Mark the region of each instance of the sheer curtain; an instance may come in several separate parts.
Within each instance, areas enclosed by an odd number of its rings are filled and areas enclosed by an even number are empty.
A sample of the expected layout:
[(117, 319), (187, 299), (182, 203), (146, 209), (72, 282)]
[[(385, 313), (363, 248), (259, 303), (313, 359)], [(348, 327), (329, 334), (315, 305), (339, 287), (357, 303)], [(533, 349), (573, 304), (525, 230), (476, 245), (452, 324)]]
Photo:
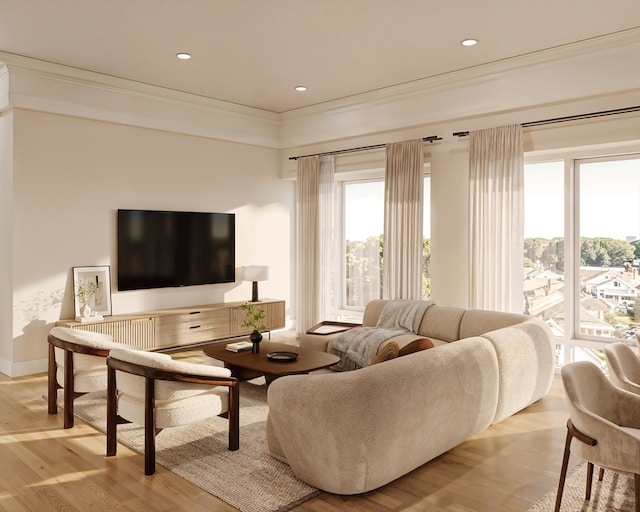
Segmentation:
[(424, 151), (422, 139), (386, 144), (385, 196), (384, 246), (383, 253), (383, 297), (393, 299), (420, 299), (422, 295), (423, 212), (424, 160)]
[(523, 227), (524, 176), (521, 125), (508, 126), (470, 132), (470, 249), (471, 253), (470, 284), (470, 307), (474, 308), (516, 312), (521, 313), (523, 309), (522, 283), (523, 279)]
[(331, 309), (335, 266), (333, 265), (334, 255), (333, 245), (334, 239), (333, 219), (334, 173), (334, 156), (313, 156), (297, 159), (296, 207), (296, 332), (298, 336), (320, 321), (331, 318)]

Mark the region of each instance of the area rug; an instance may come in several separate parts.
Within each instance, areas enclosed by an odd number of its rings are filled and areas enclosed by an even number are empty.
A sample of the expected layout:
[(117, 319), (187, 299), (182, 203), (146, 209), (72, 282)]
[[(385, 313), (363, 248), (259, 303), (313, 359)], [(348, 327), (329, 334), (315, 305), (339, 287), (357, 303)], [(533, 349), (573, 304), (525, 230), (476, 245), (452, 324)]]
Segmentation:
[[(598, 467), (594, 468), (594, 475), (590, 501), (585, 501), (586, 478), (587, 464), (583, 463), (567, 476), (565, 483), (560, 512), (635, 512), (634, 479), (605, 469), (603, 481), (597, 481)], [(531, 507), (528, 512), (549, 512), (554, 510), (557, 492), (557, 487), (550, 491)]]
[[(268, 452), (266, 437), (266, 420), (268, 409), (266, 402), (266, 386), (258, 380), (241, 383), (240, 400), (240, 450), (228, 451), (228, 421), (218, 417), (179, 427), (164, 429), (156, 436), (156, 463), (168, 469), (243, 512), (284, 512), (317, 495), (321, 491), (295, 478), (289, 466), (271, 457)], [(95, 392), (83, 396), (75, 400), (75, 415), (100, 431), (106, 432), (106, 392)], [(126, 446), (139, 453), (144, 453), (144, 432), (142, 427), (132, 424), (118, 425), (118, 443)], [(139, 471), (144, 472), (142, 460)]]

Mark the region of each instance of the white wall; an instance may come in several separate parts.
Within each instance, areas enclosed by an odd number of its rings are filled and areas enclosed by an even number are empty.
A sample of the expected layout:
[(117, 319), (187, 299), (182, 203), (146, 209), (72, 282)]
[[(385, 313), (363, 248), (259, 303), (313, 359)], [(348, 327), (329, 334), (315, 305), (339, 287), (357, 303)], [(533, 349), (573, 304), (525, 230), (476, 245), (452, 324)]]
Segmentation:
[[(114, 274), (116, 266), (116, 209), (127, 208), (231, 212), (236, 214), (236, 264), (267, 264), (270, 268), (270, 280), (260, 284), (261, 296), (290, 300), (290, 229), (294, 200), (294, 183), (279, 179), (278, 150), (61, 115), (14, 109), (13, 272), (13, 374), (41, 367), (46, 355), (46, 333), (55, 320), (74, 317), (71, 271), (72, 266), (111, 265)], [(113, 314), (244, 299), (250, 298), (250, 283), (239, 282), (232, 284), (199, 286), (174, 289), (122, 292), (113, 291), (112, 300)]]
[(13, 202), (12, 198), (13, 182), (13, 114), (11, 110), (0, 113), (0, 361), (11, 361), (13, 356), (12, 344), (7, 341), (11, 339), (12, 327), (12, 318), (11, 314), (12, 302), (12, 220), (13, 216), (12, 211)]

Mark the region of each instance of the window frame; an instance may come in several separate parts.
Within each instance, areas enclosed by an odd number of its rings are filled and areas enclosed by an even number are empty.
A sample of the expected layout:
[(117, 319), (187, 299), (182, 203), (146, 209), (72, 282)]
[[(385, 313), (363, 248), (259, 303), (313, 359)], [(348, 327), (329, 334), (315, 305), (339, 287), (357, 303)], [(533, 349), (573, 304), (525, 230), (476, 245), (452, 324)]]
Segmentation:
[[(339, 242), (336, 249), (340, 251), (339, 265), (340, 270), (334, 287), (334, 298), (339, 297), (340, 302), (335, 304), (333, 308), (338, 319), (346, 321), (361, 321), (365, 307), (346, 306), (346, 266), (345, 191), (345, 184), (376, 182), (384, 182), (385, 176), (384, 168), (374, 168), (355, 171), (346, 171), (342, 172), (336, 167), (335, 181), (336, 191), (336, 210), (338, 214), (335, 230), (336, 238)], [(425, 161), (424, 166), (423, 179), (431, 179), (430, 162)], [(423, 201), (431, 208), (431, 197), (424, 197)], [(428, 218), (431, 219), (431, 211)]]
[[(535, 152), (524, 152), (524, 165), (551, 162), (563, 162), (564, 204), (564, 238), (565, 242), (564, 275), (565, 289), (564, 304), (565, 326), (563, 336), (554, 336), (559, 352), (558, 362), (560, 366), (574, 361), (574, 348), (602, 350), (605, 345), (620, 340), (603, 336), (580, 334), (580, 205), (579, 164), (587, 162), (608, 161), (640, 158), (637, 144), (624, 143), (613, 146), (609, 145), (583, 148), (574, 148)], [(568, 255), (567, 249), (571, 251)]]

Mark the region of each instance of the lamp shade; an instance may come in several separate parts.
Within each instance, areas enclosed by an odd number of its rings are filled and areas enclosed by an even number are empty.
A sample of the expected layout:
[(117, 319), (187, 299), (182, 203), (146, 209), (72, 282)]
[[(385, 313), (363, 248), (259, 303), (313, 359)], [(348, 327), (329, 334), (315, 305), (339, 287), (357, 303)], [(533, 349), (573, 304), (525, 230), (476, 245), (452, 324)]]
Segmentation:
[(268, 266), (258, 265), (251, 265), (249, 266), (242, 266), (241, 271), (241, 276), (243, 281), (251, 281), (255, 282), (260, 281), (264, 281), (268, 280), (269, 275)]

